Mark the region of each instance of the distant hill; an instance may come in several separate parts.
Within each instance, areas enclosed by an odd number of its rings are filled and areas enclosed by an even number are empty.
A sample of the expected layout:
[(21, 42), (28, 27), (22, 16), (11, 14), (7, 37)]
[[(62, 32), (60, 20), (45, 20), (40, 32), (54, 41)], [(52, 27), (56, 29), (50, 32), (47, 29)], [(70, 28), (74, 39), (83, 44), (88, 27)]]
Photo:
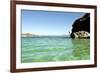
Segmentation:
[(23, 33), (22, 32), (21, 37), (71, 37), (68, 35), (41, 35), (30, 33)]
[(40, 35), (29, 33), (22, 33), (21, 36), (24, 37), (31, 37), (38, 36)]

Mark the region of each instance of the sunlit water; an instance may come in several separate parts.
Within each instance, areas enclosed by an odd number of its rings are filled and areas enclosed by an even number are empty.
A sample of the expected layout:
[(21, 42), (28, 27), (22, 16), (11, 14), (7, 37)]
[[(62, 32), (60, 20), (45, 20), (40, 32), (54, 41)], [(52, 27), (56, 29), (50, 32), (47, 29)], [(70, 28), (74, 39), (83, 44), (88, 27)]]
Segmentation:
[(22, 39), (22, 43), (21, 58), (21, 62), (24, 63), (39, 62), (45, 62), (60, 61), (67, 61), (72, 60), (70, 61), (79, 60), (88, 60), (90, 57), (90, 39), (73, 39), (65, 37), (30, 37), (32, 38), (27, 37), (23, 37)]

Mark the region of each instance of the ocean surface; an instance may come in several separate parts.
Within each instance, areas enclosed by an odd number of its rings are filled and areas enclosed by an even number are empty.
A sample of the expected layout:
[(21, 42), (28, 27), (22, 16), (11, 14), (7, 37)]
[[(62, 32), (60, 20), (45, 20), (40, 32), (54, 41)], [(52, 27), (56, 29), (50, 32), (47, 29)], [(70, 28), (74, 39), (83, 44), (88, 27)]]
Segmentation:
[(21, 57), (21, 62), (24, 63), (39, 62), (51, 62), (55, 61), (53, 62), (58, 61), (69, 61), (82, 60), (86, 60), (90, 59), (90, 39), (73, 39), (66, 37), (22, 37), (22, 42)]

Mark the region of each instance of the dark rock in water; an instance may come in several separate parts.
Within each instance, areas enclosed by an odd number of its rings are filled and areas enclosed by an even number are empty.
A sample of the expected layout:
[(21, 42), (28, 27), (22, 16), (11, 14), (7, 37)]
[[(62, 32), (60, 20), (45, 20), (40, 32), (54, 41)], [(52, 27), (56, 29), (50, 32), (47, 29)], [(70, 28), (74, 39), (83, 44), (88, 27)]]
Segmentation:
[[(82, 38), (82, 37), (89, 37), (89, 34), (90, 34), (90, 14), (89, 13), (86, 13), (84, 16), (76, 20), (72, 26), (72, 33), (70, 34), (71, 38), (76, 38), (76, 37), (79, 38), (79, 37)], [(84, 31), (84, 34), (83, 34), (83, 31)], [(81, 33), (79, 34), (79, 33)], [(86, 35), (88, 35), (86, 36)], [(81, 34), (81, 35), (80, 34)]]

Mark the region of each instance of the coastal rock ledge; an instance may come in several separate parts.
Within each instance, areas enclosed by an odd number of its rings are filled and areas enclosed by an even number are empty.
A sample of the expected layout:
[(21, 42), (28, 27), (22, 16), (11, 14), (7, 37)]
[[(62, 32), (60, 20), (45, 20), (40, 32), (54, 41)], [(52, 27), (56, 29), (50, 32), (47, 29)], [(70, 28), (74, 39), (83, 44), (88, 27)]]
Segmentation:
[(76, 20), (72, 26), (72, 33), (70, 34), (71, 38), (90, 38), (90, 15), (91, 14), (87, 13), (85, 15), (80, 18)]

